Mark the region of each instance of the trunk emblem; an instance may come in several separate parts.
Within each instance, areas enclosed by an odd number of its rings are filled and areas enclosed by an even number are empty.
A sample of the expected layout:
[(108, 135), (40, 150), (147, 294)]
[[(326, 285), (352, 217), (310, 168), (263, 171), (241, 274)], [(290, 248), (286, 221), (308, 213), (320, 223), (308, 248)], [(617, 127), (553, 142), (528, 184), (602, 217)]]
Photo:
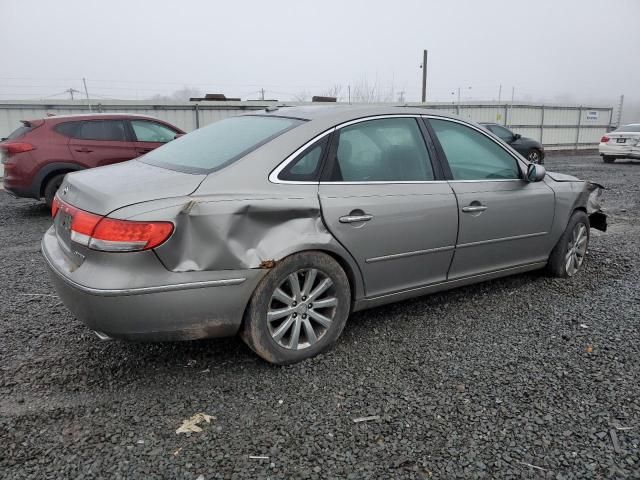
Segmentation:
[(62, 191), (62, 195), (66, 195), (68, 193), (69, 187), (67, 186), (66, 185)]

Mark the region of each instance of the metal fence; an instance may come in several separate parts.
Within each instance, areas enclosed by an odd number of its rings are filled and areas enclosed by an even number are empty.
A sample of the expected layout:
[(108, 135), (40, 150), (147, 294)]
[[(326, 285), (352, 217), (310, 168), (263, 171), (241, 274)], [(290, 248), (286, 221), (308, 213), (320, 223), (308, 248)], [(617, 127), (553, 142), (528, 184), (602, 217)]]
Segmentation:
[[(611, 129), (613, 107), (605, 106), (546, 105), (525, 103), (493, 103), (468, 103), (454, 104), (448, 103), (406, 104), (458, 115), (477, 122), (495, 122), (505, 125), (521, 135), (539, 140), (548, 149), (590, 149), (596, 147), (601, 136)], [(268, 106), (309, 105), (305, 103), (247, 101), (243, 102), (217, 102), (157, 103), (145, 101), (105, 101), (91, 105), (92, 112), (114, 113), (118, 112), (150, 115), (167, 121), (185, 130), (190, 131), (223, 118), (262, 109)], [(0, 101), (0, 137), (4, 137), (19, 126), (19, 120), (41, 118), (50, 115), (89, 113), (89, 107), (85, 100), (47, 103), (32, 101)]]

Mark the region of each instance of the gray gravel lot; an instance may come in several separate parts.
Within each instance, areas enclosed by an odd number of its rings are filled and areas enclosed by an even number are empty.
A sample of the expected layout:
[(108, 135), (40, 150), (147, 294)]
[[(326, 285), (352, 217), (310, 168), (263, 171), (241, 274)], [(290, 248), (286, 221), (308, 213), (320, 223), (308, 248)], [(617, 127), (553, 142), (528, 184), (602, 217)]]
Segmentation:
[[(44, 206), (34, 201), (13, 199), (0, 193), (0, 478), (241, 478), (640, 478), (640, 244), (640, 162), (604, 165), (597, 156), (549, 156), (546, 167), (607, 185), (605, 204), (611, 219), (608, 233), (593, 232), (586, 269), (572, 280), (549, 279), (540, 273), (520, 275), (354, 314), (335, 350), (299, 365), (278, 368), (262, 362), (237, 339), (157, 344), (101, 342), (66, 311), (49, 284), (39, 249), (39, 240), (51, 221)], [(217, 417), (197, 434), (175, 434), (181, 422), (199, 411)], [(353, 419), (376, 416), (356, 424)]]

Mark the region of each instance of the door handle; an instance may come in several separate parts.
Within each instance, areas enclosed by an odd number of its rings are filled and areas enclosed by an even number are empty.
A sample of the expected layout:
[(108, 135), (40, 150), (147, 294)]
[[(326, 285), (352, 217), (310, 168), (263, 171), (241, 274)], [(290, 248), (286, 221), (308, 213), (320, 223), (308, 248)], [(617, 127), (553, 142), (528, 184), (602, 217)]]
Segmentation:
[(471, 206), (466, 206), (462, 208), (462, 211), (468, 213), (481, 212), (487, 210), (488, 207), (483, 205), (469, 205)]
[(149, 152), (153, 150), (151, 149), (139, 149), (138, 152), (144, 154)]
[(364, 214), (360, 215), (349, 215), (340, 217), (339, 220), (340, 223), (356, 223), (369, 221), (374, 217), (371, 215), (367, 214)]
[(89, 153), (94, 151), (86, 147), (81, 147), (83, 148), (76, 148), (75, 150), (78, 152), (85, 153)]

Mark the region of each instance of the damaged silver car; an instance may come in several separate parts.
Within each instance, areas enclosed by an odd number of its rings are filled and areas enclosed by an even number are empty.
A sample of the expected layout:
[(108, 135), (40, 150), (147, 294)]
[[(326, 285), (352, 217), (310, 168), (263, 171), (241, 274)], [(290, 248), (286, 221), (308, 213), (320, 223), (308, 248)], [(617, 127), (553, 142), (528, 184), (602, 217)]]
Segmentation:
[(276, 364), (297, 362), (327, 350), (336, 342), (351, 312), (476, 282), (546, 267), (556, 277), (573, 277), (584, 264), (591, 227), (606, 229), (606, 218), (597, 205), (599, 186), (565, 175), (546, 173), (543, 166), (531, 164), (506, 144), (470, 122), (417, 108), (316, 106), (275, 109), (224, 119), (187, 135), (133, 161), (67, 175), (53, 204), (54, 225), (46, 232), (41, 246), (56, 289), (66, 306), (101, 337), (148, 340), (190, 339), (240, 335), (258, 355)]

